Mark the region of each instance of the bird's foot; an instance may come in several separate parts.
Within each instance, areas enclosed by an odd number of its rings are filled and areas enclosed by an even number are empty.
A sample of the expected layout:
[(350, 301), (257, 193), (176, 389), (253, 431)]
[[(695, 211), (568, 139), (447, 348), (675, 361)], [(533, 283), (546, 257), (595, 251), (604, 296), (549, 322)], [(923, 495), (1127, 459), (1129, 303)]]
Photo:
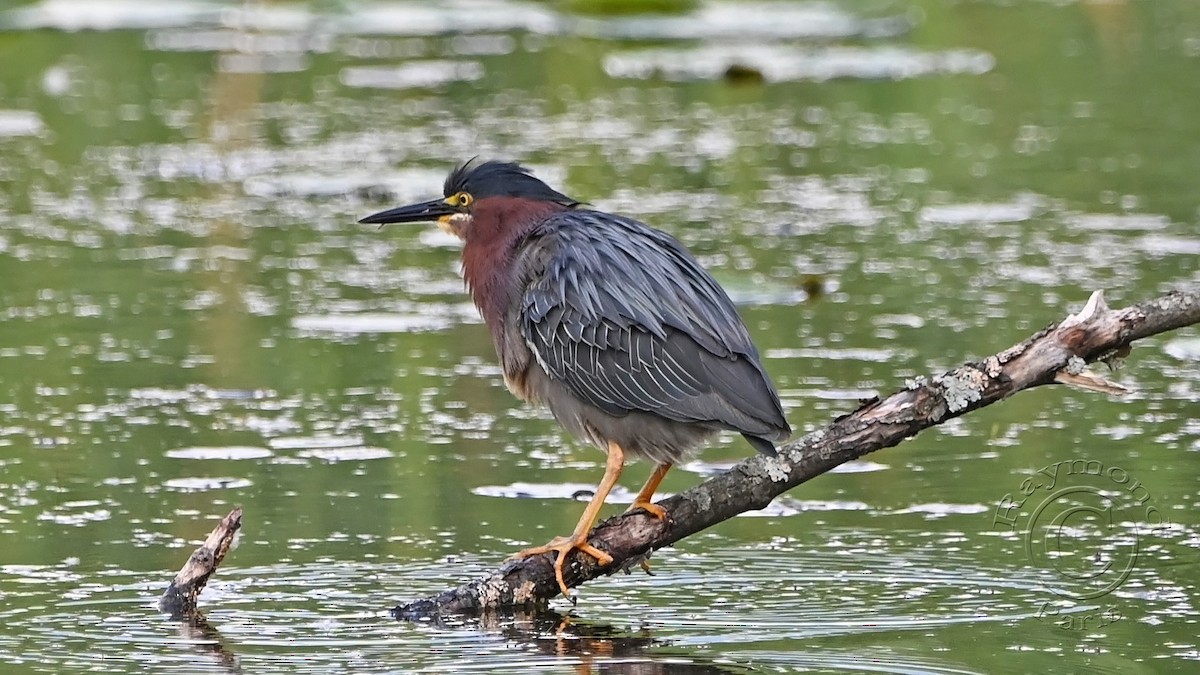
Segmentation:
[(633, 503), (626, 512), (631, 512), (641, 510), (652, 516), (660, 521), (665, 521), (667, 517), (667, 511), (662, 507), (648, 501), (642, 501), (638, 500)]
[(558, 553), (555, 565), (555, 576), (564, 597), (570, 598), (571, 595), (564, 579), (563, 568), (570, 552), (577, 549), (595, 558), (601, 566), (607, 565), (613, 562), (612, 556), (591, 545), (585, 535), (568, 537), (556, 537), (546, 544), (522, 550), (513, 555), (510, 559), (522, 559), (550, 552)]

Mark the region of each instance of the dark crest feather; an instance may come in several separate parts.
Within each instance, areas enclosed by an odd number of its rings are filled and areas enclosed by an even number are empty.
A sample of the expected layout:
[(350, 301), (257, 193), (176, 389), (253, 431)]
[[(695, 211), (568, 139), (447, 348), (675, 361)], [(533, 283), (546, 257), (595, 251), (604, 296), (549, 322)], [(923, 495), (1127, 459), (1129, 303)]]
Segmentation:
[(550, 201), (570, 207), (578, 206), (580, 202), (558, 192), (533, 176), (531, 170), (514, 162), (506, 162), (495, 160), (479, 161), (477, 156), (455, 168), (446, 179), (444, 186), (444, 195), (448, 197), (460, 191), (468, 192), (476, 199), (499, 196), (520, 197), (544, 201)]

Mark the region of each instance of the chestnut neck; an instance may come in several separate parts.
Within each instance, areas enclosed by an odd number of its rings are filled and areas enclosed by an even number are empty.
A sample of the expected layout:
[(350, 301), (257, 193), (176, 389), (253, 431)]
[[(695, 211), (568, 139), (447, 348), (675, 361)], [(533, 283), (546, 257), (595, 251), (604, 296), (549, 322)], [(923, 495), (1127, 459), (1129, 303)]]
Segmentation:
[(553, 202), (506, 196), (485, 198), (477, 201), (472, 210), (472, 220), (462, 253), (464, 277), (476, 306), (496, 337), (502, 328), (504, 315), (516, 300), (516, 276), (512, 266), (516, 244), (534, 227), (552, 214), (564, 211), (569, 207)]

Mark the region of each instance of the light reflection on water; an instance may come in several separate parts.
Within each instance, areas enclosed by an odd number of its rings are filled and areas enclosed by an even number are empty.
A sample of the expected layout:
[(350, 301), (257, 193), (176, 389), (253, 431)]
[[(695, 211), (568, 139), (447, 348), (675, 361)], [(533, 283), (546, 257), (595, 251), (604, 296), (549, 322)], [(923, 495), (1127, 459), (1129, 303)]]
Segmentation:
[[(188, 667), (222, 673), (234, 662), (251, 672), (287, 661), (287, 669), (318, 673), (345, 667), (360, 673), (436, 669), (449, 662), (514, 673), (524, 668), (553, 669), (594, 660), (612, 665), (640, 662), (708, 668), (715, 672), (742, 672), (737, 662), (822, 663), (828, 669), (857, 671), (864, 662), (905, 672), (975, 672), (955, 663), (887, 646), (889, 636), (959, 624), (1002, 624), (1031, 616), (1024, 599), (1038, 590), (1035, 582), (1007, 578), (1004, 570), (981, 570), (969, 555), (898, 557), (882, 552), (888, 545), (873, 535), (876, 552), (864, 558), (875, 571), (864, 570), (862, 552), (816, 552), (784, 542), (728, 549), (720, 554), (665, 552), (653, 563), (666, 574), (625, 577), (581, 590), (580, 619), (555, 612), (529, 617), (447, 618), (444, 623), (396, 623), (382, 611), (381, 597), (400, 589), (414, 596), (437, 592), (447, 581), (447, 562), (436, 560), (381, 561), (235, 567), (223, 570), (205, 593), (207, 627), (195, 631), (152, 611), (161, 584), (148, 582), (155, 572), (111, 569), (88, 572), (62, 566), (0, 569), (15, 599), (39, 609), (0, 612), (4, 622), (27, 621), (34, 644), (22, 650), (23, 657), (72, 669), (95, 659), (134, 659), (139, 666)], [(458, 557), (452, 564), (464, 577), (480, 572), (490, 561)], [(842, 637), (875, 635), (870, 650), (837, 645)], [(730, 652), (724, 664), (706, 662), (704, 652), (720, 644)], [(779, 651), (776, 646), (793, 640), (821, 648)], [(60, 598), (56, 586), (67, 582), (74, 590)], [(288, 657), (298, 648), (306, 653), (299, 662)], [(667, 659), (650, 659), (651, 650), (662, 650)], [(913, 599), (922, 599), (924, 610), (913, 612)], [(706, 648), (688, 657), (689, 647)], [(885, 656), (870, 652), (882, 645)], [(73, 656), (59, 659), (64, 648)]]
[[(441, 623), (397, 623), (382, 613), (380, 599), (400, 588), (413, 597), (437, 592), (447, 581), (446, 560), (369, 561), (228, 568), (205, 594), (207, 625), (197, 629), (156, 615), (151, 604), (162, 585), (146, 582), (155, 572), (111, 569), (81, 573), (76, 567), (4, 567), (4, 584), (27, 608), (0, 613), (4, 622), (26, 622), (34, 644), (21, 650), (24, 658), (74, 669), (97, 659), (116, 659), (140, 667), (202, 669), (206, 672), (256, 671), (283, 665), (291, 672), (328, 672), (334, 668), (365, 672), (437, 672), (449, 663), (496, 672), (549, 671), (594, 663), (616, 671), (638, 663), (667, 672), (744, 672), (745, 664), (855, 672), (949, 673), (978, 672), (949, 653), (940, 658), (921, 646), (930, 631), (1003, 631), (1015, 621), (1034, 621), (1043, 579), (985, 567), (971, 552), (892, 553), (887, 533), (833, 532), (823, 551), (786, 541), (731, 547), (715, 552), (665, 551), (654, 560), (659, 576), (634, 575), (582, 589), (578, 619), (558, 612), (516, 617), (449, 618)], [(488, 560), (456, 558), (451, 564), (466, 578), (488, 566)], [(1055, 650), (1053, 639), (1035, 635), (1024, 651)], [(74, 588), (64, 597), (57, 596), (58, 583)], [(721, 538), (709, 535), (710, 543), (721, 548)]]

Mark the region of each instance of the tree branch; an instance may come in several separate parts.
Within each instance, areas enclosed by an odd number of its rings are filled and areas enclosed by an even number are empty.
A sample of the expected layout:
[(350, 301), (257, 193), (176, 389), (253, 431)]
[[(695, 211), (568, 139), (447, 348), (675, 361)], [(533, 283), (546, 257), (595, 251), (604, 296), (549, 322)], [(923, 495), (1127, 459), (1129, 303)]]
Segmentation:
[(225, 556), (234, 545), (235, 537), (241, 526), (243, 512), (240, 506), (234, 508), (212, 531), (201, 546), (194, 551), (161, 597), (158, 604), (160, 611), (179, 617), (186, 617), (195, 613), (197, 605), (197, 599), (210, 577), (218, 568)]
[[(1005, 398), (1025, 389), (1055, 382), (1059, 372), (1077, 376), (1087, 363), (1123, 357), (1132, 341), (1200, 322), (1200, 292), (1190, 290), (1170, 294), (1120, 310), (1110, 310), (1097, 290), (1083, 310), (982, 361), (965, 364), (943, 374), (910, 382), (907, 388), (884, 399), (873, 399), (821, 429), (782, 447), (777, 457), (754, 456), (694, 488), (660, 502), (669, 515), (663, 522), (641, 512), (624, 514), (601, 523), (590, 534), (591, 543), (613, 556), (613, 563), (602, 568), (592, 557), (575, 551), (565, 568), (565, 580), (570, 587), (642, 563), (651, 552), (745, 511), (764, 508), (777, 496), (848, 461), (897, 444), (923, 430)], [(553, 567), (554, 553), (507, 562), (482, 578), (432, 597), (396, 607), (391, 611), (396, 618), (413, 619), (443, 614), (537, 609), (559, 593)]]

